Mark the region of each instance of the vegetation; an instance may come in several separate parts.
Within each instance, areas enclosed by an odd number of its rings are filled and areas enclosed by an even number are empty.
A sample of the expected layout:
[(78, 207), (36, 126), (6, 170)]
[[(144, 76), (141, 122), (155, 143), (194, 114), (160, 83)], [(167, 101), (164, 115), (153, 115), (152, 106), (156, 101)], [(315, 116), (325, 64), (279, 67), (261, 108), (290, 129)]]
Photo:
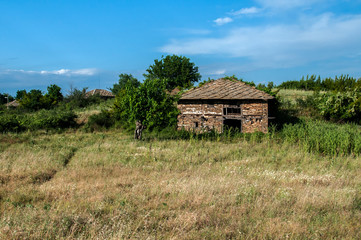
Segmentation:
[(160, 79), (166, 81), (166, 89), (170, 90), (170, 91), (177, 87), (188, 88), (192, 87), (194, 83), (198, 82), (201, 78), (201, 76), (198, 72), (198, 67), (196, 67), (194, 63), (190, 62), (189, 58), (182, 56), (172, 55), (168, 55), (164, 58), (163, 56), (161, 60), (154, 60), (154, 64), (152, 65), (146, 70), (148, 73), (143, 75), (148, 79)]
[(114, 116), (125, 125), (134, 125), (136, 120), (140, 120), (147, 128), (151, 129), (156, 128), (160, 129), (169, 126), (175, 125), (177, 120), (178, 111), (175, 104), (175, 98), (168, 94), (166, 90), (167, 82), (166, 80), (154, 79), (147, 79), (136, 89), (129, 81), (123, 90), (119, 92), (115, 100), (114, 109)]
[(83, 108), (89, 106), (93, 104), (98, 104), (102, 101), (99, 95), (96, 95), (86, 96), (86, 93), (88, 88), (84, 88), (80, 90), (76, 88), (71, 88), (67, 96), (65, 97), (63, 102), (64, 106), (68, 109), (72, 109)]
[(45, 95), (39, 90), (34, 89), (28, 92), (24, 90), (17, 91), (16, 99), (20, 102), (20, 106), (25, 109), (27, 110), (34, 111), (42, 109), (48, 109), (52, 108), (56, 106), (63, 100), (63, 96), (61, 92), (61, 88), (54, 84), (47, 87), (48, 92)]
[[(98, 96), (86, 96), (86, 89), (72, 89), (64, 98), (58, 85), (50, 85), (46, 94), (38, 90), (18, 91), (15, 97), (24, 107), (17, 109), (0, 108), (0, 239), (156, 239), (284, 239), (361, 239), (361, 180), (360, 176), (361, 144), (361, 95), (358, 80), (345, 76), (322, 80), (314, 76), (281, 85), (276, 92), (273, 82), (257, 85), (232, 76), (231, 80), (244, 82), (277, 97), (276, 120), (267, 133), (242, 134), (231, 128), (221, 134), (212, 131), (204, 133), (177, 131), (176, 126), (178, 111), (176, 107), (177, 96), (169, 94), (174, 87), (190, 88), (199, 78), (198, 69), (186, 58), (173, 55), (158, 60), (147, 70), (146, 79), (141, 83), (131, 75), (121, 74), (111, 90), (116, 94), (116, 98), (105, 102)], [(132, 134), (135, 120), (141, 120), (146, 127), (142, 141), (133, 141)]]
[(119, 77), (118, 83), (117, 83), (112, 86), (114, 87), (110, 89), (114, 95), (117, 95), (121, 90), (125, 88), (127, 84), (129, 84), (135, 88), (137, 88), (139, 87), (141, 83), (134, 77), (130, 74), (120, 74)]
[(336, 76), (334, 79), (330, 78), (326, 78), (322, 80), (320, 76), (312, 75), (311, 76), (307, 75), (306, 80), (303, 76), (302, 79), (298, 81), (295, 80), (291, 81), (286, 81), (280, 84), (277, 88), (284, 89), (292, 89), (305, 90), (322, 91), (320, 90), (326, 91), (330, 91), (341, 92), (355, 89), (361, 87), (361, 78), (356, 80), (356, 79), (347, 75), (341, 75), (340, 77)]
[(8, 103), (9, 102), (13, 101), (14, 99), (11, 95), (4, 93), (6, 94), (1, 94), (0, 92), (0, 104), (3, 105)]
[(73, 111), (59, 110), (41, 110), (35, 113), (21, 114), (16, 113), (0, 114), (0, 133), (9, 132), (19, 132), (27, 130), (34, 130), (43, 129), (47, 130), (54, 129), (62, 129), (77, 126), (75, 121), (76, 115)]
[(360, 191), (361, 182), (359, 164), (360, 156), (323, 156), (303, 151), (302, 147), (289, 143), (282, 144), (270, 138), (230, 141), (211, 141), (198, 139), (178, 140), (156, 140), (136, 141), (122, 131), (113, 130), (97, 133), (69, 132), (58, 134), (23, 133), (14, 135), (5, 134), (0, 136), (0, 181), (0, 239), (94, 239), (144, 239), (148, 238), (209, 239), (237, 238), (242, 239), (284, 238), (301, 239), (323, 238), (328, 239), (359, 239), (361, 226)]

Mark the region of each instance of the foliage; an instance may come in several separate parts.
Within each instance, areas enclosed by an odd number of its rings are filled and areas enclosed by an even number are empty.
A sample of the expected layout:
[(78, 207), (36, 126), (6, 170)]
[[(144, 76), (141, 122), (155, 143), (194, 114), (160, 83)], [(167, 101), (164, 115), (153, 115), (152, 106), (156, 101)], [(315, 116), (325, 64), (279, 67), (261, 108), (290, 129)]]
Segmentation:
[(14, 100), (14, 98), (10, 95), (6, 93), (2, 94), (0, 92), (0, 105), (3, 105)]
[(54, 84), (53, 84), (47, 87), (48, 92), (44, 96), (49, 106), (54, 106), (58, 104), (62, 101), (63, 101), (63, 96), (61, 92), (61, 88), (58, 86)]
[(24, 118), (24, 117), (21, 116), (16, 114), (1, 114), (0, 117), (0, 131), (1, 133), (6, 132), (19, 132), (25, 129), (22, 123)]
[(334, 79), (330, 78), (326, 78), (322, 80), (320, 76), (312, 75), (311, 76), (307, 75), (306, 80), (303, 76), (300, 81), (294, 80), (290, 81), (286, 81), (279, 85), (278, 88), (283, 89), (292, 89), (309, 90), (320, 91), (320, 90), (341, 92), (346, 91), (350, 89), (361, 88), (361, 78), (357, 80), (349, 75), (341, 75), (340, 77), (336, 76)]
[(90, 130), (91, 131), (96, 130), (100, 130), (104, 128), (109, 128), (115, 124), (115, 119), (112, 112), (110, 111), (103, 110), (98, 114), (94, 114), (89, 117), (86, 125), (85, 128)]
[(110, 89), (114, 95), (117, 95), (124, 87), (125, 89), (126, 84), (128, 83), (136, 88), (137, 88), (140, 86), (140, 82), (134, 77), (130, 74), (120, 74), (119, 77), (118, 83), (114, 84), (112, 89), (111, 87)]
[(361, 93), (357, 88), (352, 91), (320, 94), (316, 99), (317, 109), (321, 112), (319, 113), (327, 119), (338, 121), (360, 121), (361, 113)]
[(171, 55), (167, 55), (164, 59), (163, 55), (161, 60), (154, 60), (154, 64), (150, 66), (147, 70), (148, 74), (143, 75), (148, 79), (166, 79), (166, 89), (171, 90), (177, 87), (186, 88), (193, 86), (193, 84), (197, 82), (201, 79), (201, 75), (198, 73), (198, 69), (193, 62), (190, 62), (190, 59), (184, 56)]
[(16, 99), (19, 101), (21, 107), (28, 110), (34, 111), (42, 109), (48, 109), (56, 106), (63, 100), (63, 96), (61, 92), (61, 88), (58, 86), (54, 84), (53, 84), (47, 87), (48, 92), (44, 95), (43, 94), (40, 90), (32, 89), (29, 93), (25, 90), (21, 90), (17, 91)]
[(64, 99), (64, 102), (67, 108), (67, 109), (82, 108), (83, 108), (92, 104), (99, 103), (101, 102), (101, 99), (99, 95), (96, 95), (86, 96), (87, 88), (82, 88), (84, 89), (80, 90), (76, 88), (71, 88), (68, 94)]
[(28, 115), (28, 120), (27, 125), (24, 126), (28, 129), (34, 130), (41, 129), (62, 129), (66, 128), (75, 127), (76, 125), (75, 118), (77, 117), (75, 113), (73, 111), (65, 110), (41, 110), (32, 115)]
[(29, 92), (25, 92), (25, 93), (20, 101), (20, 106), (26, 109), (31, 110), (37, 110), (48, 107), (48, 103), (40, 90), (33, 89)]
[(18, 90), (16, 94), (15, 100), (16, 99), (17, 100), (21, 100), (26, 94), (27, 93), (26, 90)]
[(57, 110), (41, 110), (35, 113), (30, 114), (26, 114), (6, 113), (0, 115), (0, 132), (18, 132), (26, 130), (30, 130), (47, 129), (45, 130), (54, 129), (62, 129), (76, 126), (75, 117), (76, 119), (76, 114), (71, 111), (61, 110)]
[(166, 92), (167, 81), (158, 79), (146, 79), (140, 86), (139, 88), (135, 88), (129, 81), (124, 88), (117, 95), (114, 106), (114, 112), (117, 119), (124, 123), (131, 125), (137, 120), (140, 120), (147, 128), (152, 129), (157, 127), (160, 128), (176, 124), (177, 120), (178, 111), (175, 104), (175, 99)]

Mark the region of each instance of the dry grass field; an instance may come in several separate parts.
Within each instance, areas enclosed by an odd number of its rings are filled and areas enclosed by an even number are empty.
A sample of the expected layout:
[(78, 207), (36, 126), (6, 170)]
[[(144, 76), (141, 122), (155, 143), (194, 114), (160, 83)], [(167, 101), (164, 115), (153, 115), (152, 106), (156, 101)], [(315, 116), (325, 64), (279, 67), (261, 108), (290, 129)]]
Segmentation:
[(330, 157), (301, 151), (296, 145), (280, 144), (273, 140), (220, 142), (200, 140), (136, 141), (119, 130), (91, 133), (71, 132), (59, 134), (31, 133), (0, 135), (0, 239), (212, 239), (361, 239), (361, 157), (349, 156)]

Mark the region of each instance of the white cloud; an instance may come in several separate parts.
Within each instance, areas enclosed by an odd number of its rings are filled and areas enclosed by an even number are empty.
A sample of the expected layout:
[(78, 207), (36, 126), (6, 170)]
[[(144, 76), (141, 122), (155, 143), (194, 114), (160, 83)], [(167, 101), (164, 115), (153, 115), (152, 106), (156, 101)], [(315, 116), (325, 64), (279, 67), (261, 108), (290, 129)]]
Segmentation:
[(223, 18), (217, 18), (217, 19), (212, 22), (214, 22), (218, 25), (220, 26), (231, 22), (233, 21), (233, 19), (229, 17), (225, 17)]
[(240, 58), (246, 58), (264, 67), (271, 66), (284, 66), (297, 65), (316, 60), (350, 56), (356, 52), (361, 52), (361, 32), (358, 30), (361, 25), (361, 15), (357, 15), (340, 18), (335, 18), (329, 14), (325, 14), (314, 18), (308, 17), (297, 24), (291, 25), (282, 24), (252, 27), (242, 27), (231, 30), (222, 37), (204, 38), (190, 39), (183, 41), (176, 40), (167, 45), (163, 46), (161, 50), (166, 53), (177, 54), (215, 54)]
[(210, 75), (223, 75), (227, 72), (226, 71), (225, 69), (219, 69), (221, 70), (217, 70), (207, 73)]
[(243, 8), (237, 11), (231, 12), (230, 14), (235, 16), (242, 15), (246, 15), (259, 13), (261, 10), (260, 8), (252, 7), (248, 8)]
[(27, 74), (32, 74), (51, 75), (75, 76), (73, 75), (81, 76), (91, 76), (96, 74), (97, 72), (97, 70), (93, 68), (88, 68), (84, 69), (80, 69), (74, 70), (66, 69), (54, 70), (50, 71), (44, 70), (39, 71), (27, 70), (28, 71), (22, 70), (6, 70), (6, 72), (17, 72)]

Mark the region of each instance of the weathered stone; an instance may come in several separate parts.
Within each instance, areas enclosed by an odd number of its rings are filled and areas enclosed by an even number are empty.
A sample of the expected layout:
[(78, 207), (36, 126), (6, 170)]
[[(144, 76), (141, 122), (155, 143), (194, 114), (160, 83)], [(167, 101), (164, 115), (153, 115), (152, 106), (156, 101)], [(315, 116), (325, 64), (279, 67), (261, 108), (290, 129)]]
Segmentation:
[[(178, 129), (192, 130), (197, 131), (208, 131), (213, 129), (219, 132), (223, 132), (224, 121), (228, 119), (237, 119), (241, 121), (241, 126), (242, 132), (247, 133), (258, 131), (266, 133), (268, 130), (268, 101), (250, 100), (244, 100), (237, 104), (226, 104), (218, 103), (214, 104), (204, 103), (182, 103), (182, 101), (177, 105), (181, 113), (178, 117)], [(225, 109), (240, 109), (240, 113), (231, 113), (225, 114)]]
[(247, 133), (258, 131), (266, 133), (268, 130), (268, 101), (275, 98), (266, 93), (239, 81), (226, 79), (219, 79), (205, 84), (200, 87), (192, 89), (184, 93), (178, 103), (178, 108), (181, 113), (178, 117), (178, 129), (198, 131), (208, 131), (213, 129), (219, 132), (223, 132), (226, 125), (231, 127), (240, 128), (241, 131)]

